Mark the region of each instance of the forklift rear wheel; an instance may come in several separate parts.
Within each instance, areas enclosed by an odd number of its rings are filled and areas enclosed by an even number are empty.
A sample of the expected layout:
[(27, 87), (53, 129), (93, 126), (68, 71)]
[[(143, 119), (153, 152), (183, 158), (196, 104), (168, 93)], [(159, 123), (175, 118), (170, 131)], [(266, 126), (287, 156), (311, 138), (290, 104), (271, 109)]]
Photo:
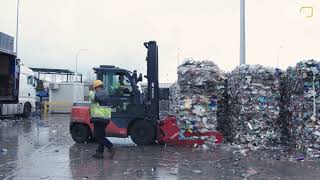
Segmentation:
[(134, 123), (130, 130), (130, 134), (131, 138), (135, 144), (140, 145), (149, 145), (153, 143), (155, 139), (155, 128), (149, 123), (145, 121), (138, 121)]
[(70, 131), (72, 138), (75, 142), (79, 143), (83, 143), (89, 140), (90, 134), (89, 128), (86, 126), (82, 124), (75, 124), (71, 127)]
[(30, 117), (31, 113), (31, 109), (32, 109), (31, 105), (29, 103), (25, 103), (22, 116), (24, 117), (22, 118), (26, 118)]

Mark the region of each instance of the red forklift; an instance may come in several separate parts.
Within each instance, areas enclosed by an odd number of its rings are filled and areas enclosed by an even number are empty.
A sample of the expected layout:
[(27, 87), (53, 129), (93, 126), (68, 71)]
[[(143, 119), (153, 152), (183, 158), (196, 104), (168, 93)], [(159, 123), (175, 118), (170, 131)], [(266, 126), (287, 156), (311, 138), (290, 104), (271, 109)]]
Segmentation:
[[(222, 134), (216, 131), (203, 133), (197, 132), (191, 133), (186, 131), (184, 134), (185, 139), (179, 139), (179, 133), (180, 131), (175, 116), (169, 116), (161, 120), (159, 117), (159, 97), (158, 66), (158, 47), (156, 41), (150, 41), (143, 44), (147, 49), (147, 75), (143, 76), (147, 79), (147, 89), (141, 90), (138, 82), (144, 80), (141, 73), (138, 78), (136, 70), (133, 72), (110, 65), (102, 65), (94, 70), (97, 76), (96, 77), (104, 83), (105, 88), (109, 95), (112, 111), (112, 115), (110, 123), (106, 129), (106, 136), (113, 137), (125, 138), (130, 136), (133, 142), (138, 145), (147, 145), (157, 143), (165, 143), (171, 145), (180, 145), (193, 146), (194, 144), (201, 145), (204, 143), (204, 136), (216, 139), (217, 144), (221, 143), (223, 138)], [(74, 141), (78, 143), (82, 143), (93, 139), (93, 125), (90, 121), (90, 115), (89, 113), (90, 103), (75, 103), (72, 109), (70, 127), (70, 133)], [(123, 88), (114, 88), (121, 82)]]

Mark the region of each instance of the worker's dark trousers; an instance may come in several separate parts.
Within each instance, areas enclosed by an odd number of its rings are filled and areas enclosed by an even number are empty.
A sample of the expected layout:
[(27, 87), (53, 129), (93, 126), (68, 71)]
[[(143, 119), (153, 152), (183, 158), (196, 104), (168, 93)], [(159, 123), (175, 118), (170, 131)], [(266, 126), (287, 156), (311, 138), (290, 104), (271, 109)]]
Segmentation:
[(105, 136), (105, 129), (108, 124), (100, 122), (95, 122), (94, 125), (94, 136), (98, 142), (99, 146), (98, 144), (97, 152), (99, 152), (103, 153), (104, 151), (104, 146), (105, 146), (110, 150), (113, 146), (113, 145)]

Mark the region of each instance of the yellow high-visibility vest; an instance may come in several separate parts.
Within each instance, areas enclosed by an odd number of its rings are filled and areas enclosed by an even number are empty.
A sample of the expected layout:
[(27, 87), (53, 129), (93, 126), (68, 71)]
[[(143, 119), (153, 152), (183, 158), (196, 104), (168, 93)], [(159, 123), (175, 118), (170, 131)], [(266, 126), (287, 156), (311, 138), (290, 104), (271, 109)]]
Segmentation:
[(90, 91), (89, 94), (89, 98), (91, 102), (90, 111), (90, 116), (91, 118), (95, 118), (110, 119), (111, 117), (111, 113), (112, 109), (108, 106), (100, 106), (99, 103), (95, 102), (94, 99), (95, 95), (93, 91)]

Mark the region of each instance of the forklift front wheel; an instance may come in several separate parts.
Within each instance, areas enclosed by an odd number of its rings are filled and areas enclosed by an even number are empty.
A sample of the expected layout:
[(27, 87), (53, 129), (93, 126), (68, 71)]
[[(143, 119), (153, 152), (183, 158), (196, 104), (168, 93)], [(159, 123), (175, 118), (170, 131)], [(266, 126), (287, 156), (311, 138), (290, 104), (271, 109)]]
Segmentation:
[(70, 128), (70, 132), (73, 140), (77, 143), (83, 143), (89, 140), (90, 134), (89, 128), (85, 125), (81, 124), (75, 124)]
[(145, 121), (139, 120), (141, 121), (136, 121), (133, 125), (130, 130), (130, 136), (133, 142), (138, 145), (149, 145), (153, 143), (155, 139), (155, 128), (149, 123)]

